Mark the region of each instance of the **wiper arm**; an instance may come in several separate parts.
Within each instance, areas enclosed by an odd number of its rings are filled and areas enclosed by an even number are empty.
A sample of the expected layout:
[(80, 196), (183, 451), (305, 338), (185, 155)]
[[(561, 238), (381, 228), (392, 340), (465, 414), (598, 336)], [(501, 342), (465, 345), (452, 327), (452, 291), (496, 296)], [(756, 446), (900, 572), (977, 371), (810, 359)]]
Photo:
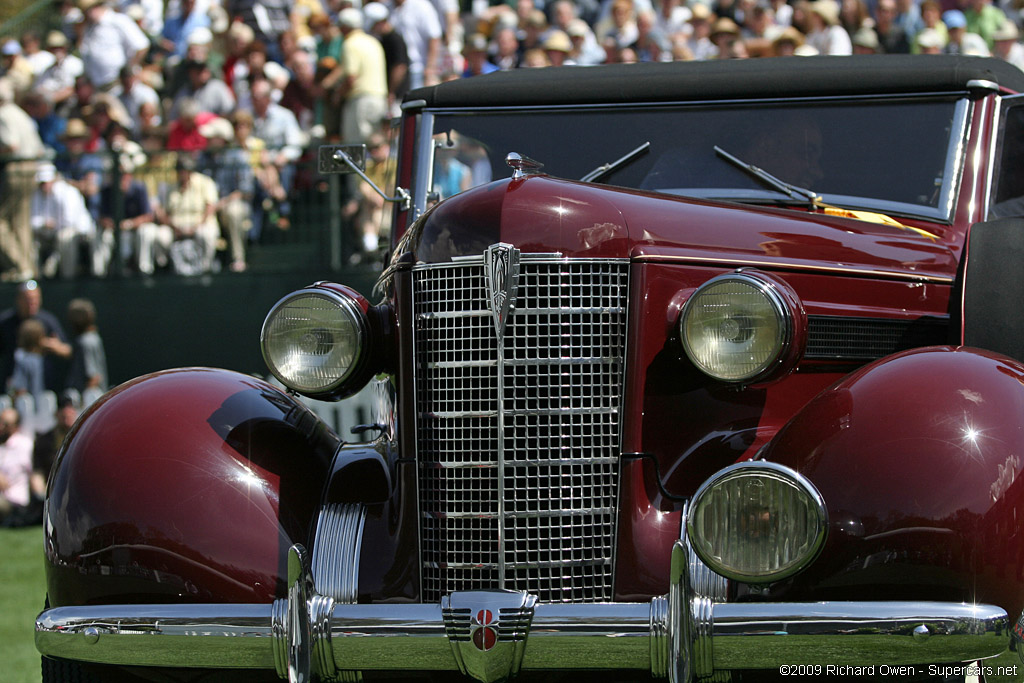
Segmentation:
[(579, 179), (583, 182), (594, 182), (605, 177), (614, 171), (627, 165), (650, 149), (651, 143), (648, 141), (639, 146), (635, 149), (618, 159), (612, 162), (604, 164), (594, 169)]
[(767, 186), (794, 199), (801, 199), (813, 206), (819, 206), (822, 198), (812, 190), (793, 185), (778, 178), (763, 169), (743, 161), (727, 152), (717, 145), (713, 147), (717, 155), (747, 173)]

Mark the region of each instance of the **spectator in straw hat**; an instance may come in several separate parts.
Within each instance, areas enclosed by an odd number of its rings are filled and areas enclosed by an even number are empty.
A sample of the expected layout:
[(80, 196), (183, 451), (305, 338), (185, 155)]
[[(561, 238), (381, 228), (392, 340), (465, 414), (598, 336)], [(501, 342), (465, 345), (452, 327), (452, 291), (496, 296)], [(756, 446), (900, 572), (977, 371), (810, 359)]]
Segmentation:
[(877, 54), (880, 49), (880, 45), (877, 34), (874, 29), (868, 26), (863, 26), (855, 32), (852, 38), (853, 50), (854, 54)]
[(463, 50), (463, 55), (465, 59), (465, 67), (461, 77), (468, 77), (482, 75), (498, 71), (499, 67), (490, 61), (488, 54), (488, 42), (486, 37), (478, 32), (467, 37)]
[(1013, 22), (1008, 19), (993, 33), (993, 55), (1024, 70), (1024, 46), (1019, 41), (1019, 31)]
[(773, 40), (772, 45), (772, 54), (775, 56), (794, 56), (798, 48), (804, 46), (804, 36), (799, 30), (792, 26), (787, 26), (780, 35)]
[(64, 103), (73, 96), (75, 81), (83, 72), (84, 68), (80, 58), (70, 53), (67, 37), (62, 32), (54, 30), (47, 34), (45, 40), (46, 49), (54, 55), (54, 62), (37, 77), (34, 83), (34, 89), (43, 92), (53, 104), (56, 110), (60, 111)]
[(806, 37), (806, 43), (816, 49), (821, 55), (852, 55), (852, 44), (849, 34), (839, 23), (839, 6), (836, 0), (814, 0), (809, 5), (809, 10), (807, 18), (809, 25), (809, 31)]
[(574, 63), (570, 57), (573, 47), (572, 41), (565, 32), (557, 29), (550, 32), (543, 42), (541, 47), (545, 50), (552, 66), (573, 65)]

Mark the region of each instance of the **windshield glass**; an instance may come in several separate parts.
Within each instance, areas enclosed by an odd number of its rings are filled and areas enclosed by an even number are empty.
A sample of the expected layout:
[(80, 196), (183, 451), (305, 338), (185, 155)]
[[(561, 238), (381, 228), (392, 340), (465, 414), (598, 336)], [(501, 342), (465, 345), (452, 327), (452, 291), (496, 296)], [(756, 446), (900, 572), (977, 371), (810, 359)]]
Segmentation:
[(791, 199), (715, 153), (716, 146), (744, 162), (763, 169), (785, 183), (813, 190), (830, 204), (945, 220), (950, 212), (957, 151), (966, 119), (966, 102), (951, 99), (923, 98), (894, 101), (864, 100), (772, 105), (761, 103), (706, 105), (449, 112), (434, 114), (432, 129), (438, 144), (432, 187), (437, 200), (486, 181), (509, 177), (512, 171), (503, 163), (508, 152), (517, 152), (544, 164), (543, 172), (559, 177), (577, 180), (650, 142), (650, 149), (600, 175), (600, 181), (610, 185), (706, 198), (753, 202), (784, 202)]

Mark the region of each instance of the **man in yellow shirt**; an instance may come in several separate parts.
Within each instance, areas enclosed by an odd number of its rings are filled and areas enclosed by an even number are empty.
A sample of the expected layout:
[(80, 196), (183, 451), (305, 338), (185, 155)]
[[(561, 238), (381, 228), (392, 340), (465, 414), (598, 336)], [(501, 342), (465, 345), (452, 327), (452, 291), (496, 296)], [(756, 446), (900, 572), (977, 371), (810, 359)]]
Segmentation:
[(340, 86), (344, 101), (342, 109), (342, 140), (347, 143), (359, 143), (367, 141), (379, 128), (381, 122), (387, 114), (387, 74), (385, 54), (380, 41), (362, 30), (363, 20), (362, 11), (352, 8), (346, 8), (340, 12), (338, 22), (343, 35), (341, 61), (339, 68), (343, 70), (344, 78)]

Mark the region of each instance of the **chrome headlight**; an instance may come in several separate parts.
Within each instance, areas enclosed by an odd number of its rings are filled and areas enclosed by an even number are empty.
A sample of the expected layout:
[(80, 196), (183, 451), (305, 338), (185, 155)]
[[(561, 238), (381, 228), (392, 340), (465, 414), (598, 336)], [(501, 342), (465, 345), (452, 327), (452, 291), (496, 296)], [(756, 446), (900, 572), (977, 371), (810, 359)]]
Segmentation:
[(824, 545), (828, 528), (827, 513), (821, 495), (805, 477), (787, 467), (771, 462), (744, 462), (724, 469), (701, 486), (692, 499), (687, 520), (687, 532), (695, 552), (712, 570), (730, 579), (751, 583), (768, 583), (788, 577), (810, 564)]
[(752, 382), (762, 379), (778, 365), (793, 338), (793, 307), (781, 293), (774, 282), (740, 272), (714, 278), (697, 289), (683, 307), (679, 325), (684, 349), (690, 360), (704, 373), (718, 380), (733, 382)]
[(261, 333), (261, 346), (264, 358), (272, 374), (288, 388), (312, 396), (327, 396), (340, 393), (362, 364), (367, 354), (368, 323), (365, 309), (355, 297), (346, 295), (347, 288), (331, 289), (309, 288), (290, 294), (277, 303), (266, 316)]

